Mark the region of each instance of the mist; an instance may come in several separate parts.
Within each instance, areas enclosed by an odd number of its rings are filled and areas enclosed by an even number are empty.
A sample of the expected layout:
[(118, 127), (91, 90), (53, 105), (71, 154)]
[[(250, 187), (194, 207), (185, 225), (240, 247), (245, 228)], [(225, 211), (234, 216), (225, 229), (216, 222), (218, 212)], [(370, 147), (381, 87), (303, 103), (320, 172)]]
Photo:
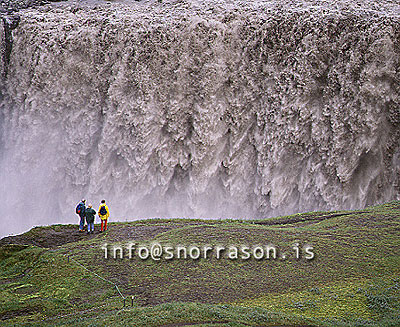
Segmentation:
[(165, 1), (161, 4), (151, 2), (78, 5), (65, 3), (20, 11), (21, 22), (13, 32), (13, 45), (7, 78), (2, 81), (0, 170), (1, 236), (24, 231), (36, 225), (79, 222), (74, 207), (83, 197), (96, 208), (101, 199), (106, 199), (111, 211), (110, 221), (151, 217), (230, 218), (257, 218), (312, 210), (353, 209), (400, 198), (399, 66), (400, 38), (399, 8), (389, 2), (364, 2), (357, 7), (351, 2), (291, 2), (284, 5), (270, 1), (237, 2), (220, 0), (208, 3), (192, 1)]

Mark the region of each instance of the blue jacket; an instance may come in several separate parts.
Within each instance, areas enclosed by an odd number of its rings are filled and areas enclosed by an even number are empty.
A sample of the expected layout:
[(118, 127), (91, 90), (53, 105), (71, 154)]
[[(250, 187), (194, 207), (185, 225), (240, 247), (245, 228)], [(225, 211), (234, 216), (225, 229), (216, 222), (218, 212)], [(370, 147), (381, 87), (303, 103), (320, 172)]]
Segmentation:
[(81, 202), (77, 205), (81, 207), (81, 209), (80, 213), (77, 214), (82, 218), (86, 217), (85, 216), (86, 207), (84, 203), (82, 202)]

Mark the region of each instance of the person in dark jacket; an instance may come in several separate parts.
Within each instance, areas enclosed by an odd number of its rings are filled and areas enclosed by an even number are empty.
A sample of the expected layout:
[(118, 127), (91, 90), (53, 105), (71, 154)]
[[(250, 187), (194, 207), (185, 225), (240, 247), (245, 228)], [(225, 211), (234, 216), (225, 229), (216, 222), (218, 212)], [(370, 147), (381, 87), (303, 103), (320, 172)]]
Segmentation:
[(79, 231), (82, 232), (84, 231), (85, 217), (85, 212), (86, 208), (85, 204), (86, 200), (84, 199), (77, 205), (76, 210), (76, 212), (79, 216), (80, 218)]
[(86, 208), (85, 215), (88, 228), (87, 233), (87, 234), (95, 232), (94, 231), (94, 221), (96, 213), (97, 212), (93, 209), (91, 204), (90, 203), (87, 209)]

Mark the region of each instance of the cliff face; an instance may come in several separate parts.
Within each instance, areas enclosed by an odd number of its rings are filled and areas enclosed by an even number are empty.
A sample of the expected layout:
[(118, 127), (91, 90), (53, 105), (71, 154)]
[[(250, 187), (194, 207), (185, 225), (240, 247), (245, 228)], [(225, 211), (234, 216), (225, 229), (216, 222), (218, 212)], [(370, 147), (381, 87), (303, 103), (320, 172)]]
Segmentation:
[(400, 162), (399, 154), (400, 36), (399, 6), (384, 2), (355, 5), (343, 2), (295, 2), (285, 5), (262, 1), (247, 4), (219, 1), (208, 5), (187, 1), (173, 1), (161, 3), (144, 3), (96, 5), (57, 5), (21, 11), (21, 23), (13, 33), (14, 41), (8, 77), (4, 84), (8, 100), (3, 100), (4, 123), (1, 168), (1, 201), (14, 216), (22, 216), (29, 207), (30, 218), (64, 216), (71, 220), (75, 204), (82, 196), (97, 201), (104, 197), (110, 202), (114, 217), (161, 216), (265, 216), (313, 209), (354, 208), (399, 198)]

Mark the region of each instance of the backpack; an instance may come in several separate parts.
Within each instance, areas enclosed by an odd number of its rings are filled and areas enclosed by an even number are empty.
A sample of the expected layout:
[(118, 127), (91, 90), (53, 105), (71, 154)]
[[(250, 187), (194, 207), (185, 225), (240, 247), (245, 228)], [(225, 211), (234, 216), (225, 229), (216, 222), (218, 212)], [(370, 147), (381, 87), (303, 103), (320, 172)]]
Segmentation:
[(79, 214), (81, 213), (82, 209), (82, 203), (79, 203), (76, 208), (76, 213)]
[(106, 210), (105, 206), (102, 206), (100, 209), (99, 213), (103, 216), (107, 214), (107, 208)]

